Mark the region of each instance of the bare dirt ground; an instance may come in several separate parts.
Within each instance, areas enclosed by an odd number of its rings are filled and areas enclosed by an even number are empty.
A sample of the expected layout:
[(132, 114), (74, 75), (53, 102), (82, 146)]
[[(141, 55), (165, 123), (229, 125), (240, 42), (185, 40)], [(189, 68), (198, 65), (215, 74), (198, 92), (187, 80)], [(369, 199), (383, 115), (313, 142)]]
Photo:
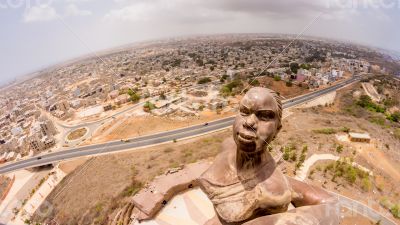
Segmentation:
[[(6, 193), (3, 192), (5, 192), (11, 181), (11, 179), (9, 177), (3, 176), (1, 174), (0, 179), (0, 198)], [(0, 199), (0, 201), (1, 203), (2, 199)]]
[(180, 118), (168, 117), (142, 116), (137, 117), (133, 116), (126, 118), (122, 118), (122, 123), (119, 122), (120, 119), (116, 120), (112, 123), (105, 126), (106, 127), (101, 128), (94, 134), (92, 139), (87, 141), (85, 144), (92, 143), (100, 143), (109, 141), (135, 137), (149, 134), (153, 134), (159, 132), (172, 130), (189, 126), (200, 124), (234, 115), (234, 113), (230, 112), (225, 112), (218, 114), (214, 112), (206, 110), (201, 113), (199, 117), (190, 116), (183, 119)]
[[(373, 176), (369, 177), (368, 181), (358, 177), (354, 184), (349, 183), (346, 179), (334, 179), (332, 174), (324, 174), (324, 168), (333, 161), (320, 162), (316, 163), (310, 170), (314, 174), (305, 181), (313, 184), (339, 193), (362, 202), (372, 204), (372, 207), (382, 210), (381, 204), (382, 200), (389, 201), (397, 205), (400, 201), (399, 173), (400, 169), (400, 140), (395, 137), (393, 130), (399, 125), (388, 121), (378, 124), (372, 119), (380, 115), (373, 113), (354, 105), (354, 101), (351, 89), (355, 87), (349, 87), (339, 92), (334, 104), (327, 107), (316, 107), (308, 109), (302, 109), (292, 110), (293, 114), (284, 121), (283, 128), (274, 144), (276, 150), (289, 145), (295, 146), (297, 154), (297, 160), (290, 162), (293, 160), (283, 161), (281, 168), (290, 176), (295, 175), (295, 162), (299, 161), (300, 152), (305, 145), (308, 147), (307, 158), (316, 153), (330, 153), (342, 157), (346, 157), (369, 169), (373, 172)], [(336, 135), (346, 135), (345, 130), (357, 132), (368, 132), (373, 137), (371, 144), (362, 144), (339, 141)], [(358, 90), (358, 84), (356, 84), (356, 90)], [(390, 214), (388, 210), (383, 211)]]
[(292, 85), (291, 87), (288, 87), (284, 81), (274, 81), (274, 79), (270, 77), (265, 76), (260, 78), (259, 77), (260, 85), (264, 87), (269, 88), (277, 92), (282, 96), (285, 98), (291, 98), (296, 96), (305, 94), (310, 91), (308, 89), (304, 87), (300, 87), (296, 85)]
[[(153, 179), (154, 177), (167, 171), (168, 168), (173, 168), (183, 164), (191, 163), (203, 159), (212, 159), (220, 150), (220, 145), (223, 140), (231, 135), (231, 131), (228, 130), (197, 138), (159, 146), (150, 148), (135, 150), (134, 151), (102, 156), (89, 160), (85, 163), (79, 166), (60, 183), (53, 191), (46, 200), (50, 202), (53, 208), (50, 214), (44, 218), (37, 215), (34, 216), (34, 221), (42, 221), (54, 219), (60, 224), (101, 224), (106, 223), (109, 215), (111, 219), (116, 209), (129, 202), (131, 196), (142, 186)], [(69, 167), (74, 167), (82, 162), (74, 162), (72, 161), (63, 166), (66, 170)]]
[(85, 163), (88, 159), (89, 158), (81, 158), (77, 159), (60, 163), (59, 166), (59, 167), (64, 173), (68, 174), (72, 172), (78, 167)]

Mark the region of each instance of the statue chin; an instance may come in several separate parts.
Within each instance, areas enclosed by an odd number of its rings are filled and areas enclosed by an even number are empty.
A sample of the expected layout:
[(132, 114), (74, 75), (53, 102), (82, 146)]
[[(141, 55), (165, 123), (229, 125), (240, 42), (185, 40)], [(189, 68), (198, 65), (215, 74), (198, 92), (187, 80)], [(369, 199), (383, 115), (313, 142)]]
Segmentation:
[(238, 142), (237, 144), (240, 150), (241, 151), (247, 153), (255, 153), (257, 150), (256, 144), (255, 142), (247, 143), (243, 143), (239, 141)]

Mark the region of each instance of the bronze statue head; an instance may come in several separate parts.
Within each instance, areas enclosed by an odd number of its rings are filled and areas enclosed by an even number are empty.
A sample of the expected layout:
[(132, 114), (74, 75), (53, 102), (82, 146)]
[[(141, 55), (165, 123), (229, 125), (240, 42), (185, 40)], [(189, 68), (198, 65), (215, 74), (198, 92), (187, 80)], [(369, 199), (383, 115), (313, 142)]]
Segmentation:
[(277, 93), (267, 88), (256, 87), (250, 89), (241, 100), (239, 108), (239, 112), (235, 120), (233, 127), (233, 137), (237, 145), (239, 151), (249, 153), (253, 153), (263, 151), (266, 145), (272, 141), (281, 129), (282, 107), (281, 101)]

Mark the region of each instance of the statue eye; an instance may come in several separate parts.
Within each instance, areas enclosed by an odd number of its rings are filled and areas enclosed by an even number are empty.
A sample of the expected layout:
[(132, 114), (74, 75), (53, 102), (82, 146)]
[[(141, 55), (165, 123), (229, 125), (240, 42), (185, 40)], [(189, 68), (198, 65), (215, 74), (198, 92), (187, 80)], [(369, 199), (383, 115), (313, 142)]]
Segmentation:
[(245, 108), (246, 107), (241, 107), (240, 109), (240, 113), (242, 116), (246, 116), (250, 114), (250, 113), (249, 109)]
[(257, 113), (257, 117), (261, 120), (266, 121), (271, 120), (275, 118), (275, 113), (271, 111), (260, 111)]

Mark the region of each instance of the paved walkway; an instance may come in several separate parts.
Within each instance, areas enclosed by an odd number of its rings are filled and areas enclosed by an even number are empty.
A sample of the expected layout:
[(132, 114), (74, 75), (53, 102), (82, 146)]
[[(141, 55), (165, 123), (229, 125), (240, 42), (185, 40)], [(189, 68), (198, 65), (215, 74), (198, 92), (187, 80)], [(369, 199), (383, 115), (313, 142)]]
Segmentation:
[(211, 218), (215, 216), (215, 213), (211, 202), (206, 195), (202, 192), (200, 188), (195, 188), (183, 193), (176, 196), (160, 211), (154, 219), (147, 221), (141, 222), (141, 223), (135, 221), (134, 225), (202, 225)]
[[(52, 173), (36, 191), (20, 211), (15, 220), (11, 223), (9, 224), (16, 225), (24, 225), (25, 223), (24, 224), (25, 219), (30, 219), (30, 218), (41, 205), (43, 204), (45, 199), (52, 191), (57, 185), (66, 175), (62, 170), (57, 167), (53, 169)], [(46, 213), (51, 213), (49, 212), (43, 212)]]
[(15, 181), (8, 194), (4, 200), (0, 205), (0, 224), (11, 224), (10, 221), (14, 216), (13, 209), (21, 207), (22, 201), (28, 197), (30, 192), (37, 184), (40, 180), (48, 174), (48, 171), (43, 171), (34, 173), (24, 170), (20, 170), (6, 175), (9, 176), (15, 175)]
[(366, 93), (373, 101), (378, 102), (381, 100), (381, 96), (380, 95), (372, 84), (363, 82), (364, 83), (361, 83), (363, 88)]
[[(340, 157), (330, 154), (314, 154), (306, 160), (305, 161), (303, 165), (300, 169), (295, 178), (296, 179), (302, 181), (304, 181), (307, 177), (308, 172), (312, 165), (316, 163), (317, 161), (322, 160), (332, 160), (336, 161), (340, 159)], [(354, 162), (353, 161), (352, 166), (353, 166), (368, 173), (372, 176), (374, 174), (370, 170)]]
[(302, 181), (303, 181), (306, 179), (308, 171), (313, 164), (320, 160), (335, 160), (335, 161), (339, 160), (340, 157), (330, 154), (314, 154), (306, 160), (305, 161), (299, 172), (297, 172), (295, 179)]

